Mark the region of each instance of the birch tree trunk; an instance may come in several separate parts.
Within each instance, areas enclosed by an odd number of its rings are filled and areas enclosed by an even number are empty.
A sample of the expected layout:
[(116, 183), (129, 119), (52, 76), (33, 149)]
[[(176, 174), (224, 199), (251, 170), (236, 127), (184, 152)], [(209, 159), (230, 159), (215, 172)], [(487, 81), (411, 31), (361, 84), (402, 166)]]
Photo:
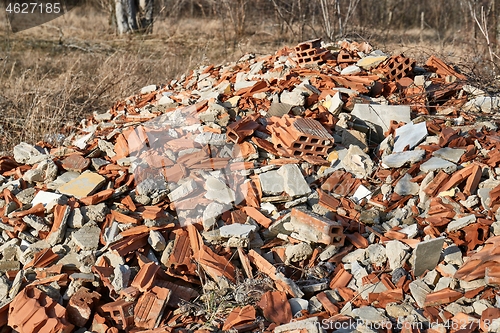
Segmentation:
[(140, 32), (151, 33), (153, 25), (153, 0), (115, 0), (115, 8), (117, 28), (119, 34)]

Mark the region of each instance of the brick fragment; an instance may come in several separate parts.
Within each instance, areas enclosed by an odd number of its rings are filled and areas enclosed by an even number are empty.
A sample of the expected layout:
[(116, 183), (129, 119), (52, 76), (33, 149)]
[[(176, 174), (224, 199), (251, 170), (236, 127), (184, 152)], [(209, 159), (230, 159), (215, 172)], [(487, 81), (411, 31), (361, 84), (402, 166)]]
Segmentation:
[(127, 330), (134, 325), (134, 313), (133, 309), (135, 305), (135, 302), (127, 301), (123, 299), (119, 299), (119, 300), (102, 305), (101, 308), (102, 311), (108, 313), (118, 329)]
[(94, 291), (91, 292), (88, 288), (83, 287), (78, 289), (76, 293), (72, 295), (70, 299), (66, 308), (67, 310), (68, 320), (76, 326), (79, 327), (84, 327), (90, 319), (96, 303), (100, 298), (101, 296), (100, 294)]
[(256, 311), (250, 304), (241, 308), (239, 307), (233, 309), (226, 319), (224, 325), (222, 329), (224, 330), (228, 330), (233, 327), (240, 324), (254, 321), (256, 318)]
[(132, 282), (131, 286), (136, 288), (142, 292), (148, 291), (154, 284), (155, 277), (157, 272), (160, 268), (155, 262), (149, 262), (151, 263), (144, 264), (139, 271)]
[(328, 149), (330, 149), (333, 138), (319, 122), (313, 119), (305, 118), (294, 118), (286, 115), (281, 118), (275, 119), (276, 123), (267, 127), (271, 132), (274, 146), (278, 152), (283, 150), (292, 157), (300, 157), (304, 155), (321, 156), (326, 156)]
[(248, 206), (243, 208), (243, 210), (246, 214), (252, 218), (258, 223), (265, 228), (267, 228), (271, 225), (272, 221), (272, 220), (267, 217), (254, 207), (248, 207)]
[(162, 318), (166, 306), (170, 297), (171, 293), (168, 289), (155, 286), (149, 291), (144, 293), (138, 300), (134, 308), (134, 322), (137, 327), (149, 329), (153, 329), (158, 327)]
[(407, 58), (401, 55), (396, 56), (392, 56), (385, 61), (381, 67), (383, 72), (389, 80), (393, 81), (398, 80), (409, 75), (411, 73), (412, 73), (416, 63), (414, 59)]
[(339, 223), (303, 209), (293, 207), (291, 215), (291, 223), (294, 227), (295, 233), (301, 237), (299, 238), (306, 238), (311, 241), (318, 243), (338, 245), (342, 245), (344, 241), (343, 228)]
[(432, 196), (436, 195), (441, 187), (449, 180), (449, 176), (444, 171), (440, 170), (439, 172), (434, 178), (427, 186), (424, 190), (425, 193), (431, 196)]
[(452, 290), (450, 288), (446, 288), (435, 292), (426, 294), (425, 300), (424, 307), (443, 305), (441, 304), (447, 304), (455, 301), (463, 296), (463, 293), (462, 293), (458, 291)]
[(48, 266), (55, 261), (59, 259), (59, 256), (53, 252), (51, 248), (47, 248), (37, 252), (32, 260), (24, 265), (24, 269), (31, 268), (29, 267), (39, 268), (43, 268)]
[(287, 323), (291, 321), (292, 317), (291, 307), (286, 296), (285, 292), (275, 291), (268, 291), (263, 294), (260, 300), (256, 305), (262, 309), (265, 318), (269, 321), (277, 325), (283, 324)]
[(331, 58), (332, 54), (327, 50), (321, 47), (321, 39), (315, 39), (309, 41), (303, 42), (295, 46), (295, 59), (300, 66), (304, 66), (312, 64), (320, 64)]
[(72, 332), (74, 325), (69, 322), (66, 318), (66, 309), (51, 298), (45, 293), (34, 287), (26, 288), (19, 292), (9, 305), (8, 326), (20, 333), (45, 332), (50, 333), (67, 333)]
[[(238, 121), (228, 125), (227, 130), (227, 141), (239, 144), (247, 137), (251, 135), (260, 125), (255, 121), (257, 117), (255, 116), (247, 116)], [(258, 113), (254, 114), (258, 116)]]
[(360, 233), (356, 232), (352, 234), (345, 234), (346, 238), (357, 248), (367, 248), (369, 244), (367, 239), (363, 237)]
[(330, 288), (333, 289), (346, 287), (352, 278), (353, 276), (342, 267), (338, 272), (334, 273), (334, 276), (330, 282)]
[(89, 167), (90, 163), (90, 159), (86, 158), (85, 158), (79, 154), (71, 154), (62, 161), (62, 167), (67, 170), (70, 171), (81, 172), (85, 170)]
[(466, 80), (466, 77), (462, 74), (457, 73), (452, 67), (446, 64), (440, 59), (437, 57), (433, 55), (432, 54), (426, 62), (426, 66), (432, 71), (442, 76), (446, 76), (448, 75), (457, 77), (460, 80)]
[(491, 324), (493, 320), (500, 318), (500, 309), (498, 308), (486, 308), (481, 314), (480, 323), (480, 327), (483, 332), (487, 332), (489, 327)]

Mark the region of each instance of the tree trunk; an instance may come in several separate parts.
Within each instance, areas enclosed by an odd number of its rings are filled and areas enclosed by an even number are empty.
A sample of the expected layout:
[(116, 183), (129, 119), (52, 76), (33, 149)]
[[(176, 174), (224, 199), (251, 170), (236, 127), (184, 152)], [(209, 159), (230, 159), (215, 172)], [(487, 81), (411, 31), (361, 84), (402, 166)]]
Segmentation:
[(492, 14), (493, 18), (493, 37), (494, 49), (497, 53), (500, 48), (500, 20), (497, 18), (500, 14), (500, 1), (498, 0), (493, 0), (493, 5), (492, 3), (493, 10)]
[(127, 33), (129, 31), (128, 26), (127, 14), (125, 0), (116, 0), (115, 3), (116, 22), (117, 26), (118, 33), (121, 34)]
[(153, 25), (153, 0), (115, 0), (115, 4), (117, 28), (119, 34), (141, 32), (151, 33)]
[(153, 25), (153, 0), (140, 0), (139, 5), (140, 3), (140, 18), (139, 20), (141, 31), (147, 33), (152, 33)]

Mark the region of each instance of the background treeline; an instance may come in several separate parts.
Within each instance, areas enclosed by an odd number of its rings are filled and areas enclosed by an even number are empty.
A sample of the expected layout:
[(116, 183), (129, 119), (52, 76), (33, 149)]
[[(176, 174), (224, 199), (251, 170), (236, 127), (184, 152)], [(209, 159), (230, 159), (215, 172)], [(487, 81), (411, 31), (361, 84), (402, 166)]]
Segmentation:
[[(155, 20), (166, 18), (194, 18), (217, 19), (226, 24), (227, 29), (237, 37), (242, 37), (248, 34), (259, 33), (259, 28), (265, 28), (267, 32), (302, 40), (313, 35), (322, 36), (332, 40), (352, 34), (381, 33), (390, 34), (396, 31), (414, 29), (422, 32), (429, 29), (434, 30), (438, 39), (457, 39), (486, 38), (485, 33), (492, 44), (496, 46), (500, 37), (500, 0), (325, 0), (155, 0)], [(112, 11), (114, 0), (87, 0), (101, 8)]]
[(320, 37), (334, 41), (344, 37), (358, 37), (391, 43), (397, 42), (401, 34), (410, 35), (421, 43), (429, 40), (433, 45), (464, 43), (483, 54), (492, 62), (500, 60), (497, 55), (500, 43), (500, 0), (308, 0), (86, 0), (90, 4), (108, 12), (112, 22), (116, 22), (114, 11), (117, 3), (136, 2), (140, 4), (154, 2), (154, 22), (169, 19), (194, 19), (217, 20), (222, 24), (225, 42), (230, 41), (235, 44), (246, 37), (261, 34), (272, 35), (277, 43), (301, 41), (316, 37)]

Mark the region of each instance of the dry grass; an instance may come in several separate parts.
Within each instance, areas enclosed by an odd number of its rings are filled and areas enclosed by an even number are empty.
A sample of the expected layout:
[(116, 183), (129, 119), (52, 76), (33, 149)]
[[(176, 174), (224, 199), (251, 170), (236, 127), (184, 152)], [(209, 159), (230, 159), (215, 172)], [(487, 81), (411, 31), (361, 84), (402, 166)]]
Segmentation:
[[(155, 22), (154, 34), (144, 36), (138, 35), (116, 36), (108, 24), (107, 14), (86, 8), (77, 8), (69, 13), (44, 25), (14, 34), (10, 32), (6, 22), (0, 26), (0, 80), (2, 87), (0, 94), (0, 131), (2, 135), (0, 150), (5, 152), (21, 141), (35, 142), (51, 134), (67, 133), (83, 118), (91, 112), (107, 110), (115, 101), (136, 93), (143, 86), (150, 84), (162, 84), (200, 65), (233, 61), (247, 53), (267, 54), (287, 44), (292, 45), (297, 42), (296, 37), (279, 35), (271, 22), (255, 22), (247, 27), (248, 34), (236, 41), (218, 20), (196, 19), (162, 19)], [(419, 33), (399, 34), (397, 39), (370, 32), (368, 40), (381, 49), (389, 51), (400, 51), (423, 60), (425, 53), (445, 55), (447, 60), (474, 66), (474, 53), (464, 52), (464, 47), (455, 45), (455, 41), (433, 42), (435, 36), (431, 33), (427, 35), (423, 44), (418, 42)], [(311, 31), (309, 38), (316, 37)]]
[(276, 45), (254, 43), (247, 39), (246, 44), (224, 45), (224, 37), (219, 22), (187, 19), (180, 20), (168, 19), (156, 22), (154, 34), (144, 36), (138, 35), (121, 37), (114, 34), (108, 24), (106, 14), (77, 8), (69, 13), (44, 25), (14, 34), (10, 33), (6, 21), (0, 28), (0, 80), (3, 88), (0, 92), (0, 131), (2, 135), (0, 150), (5, 152), (21, 141), (35, 142), (48, 135), (68, 131), (81, 119), (93, 111), (105, 111), (117, 100), (136, 92), (143, 86), (150, 84), (161, 84), (202, 64), (218, 63), (237, 59), (246, 52), (266, 53), (271, 51)]

